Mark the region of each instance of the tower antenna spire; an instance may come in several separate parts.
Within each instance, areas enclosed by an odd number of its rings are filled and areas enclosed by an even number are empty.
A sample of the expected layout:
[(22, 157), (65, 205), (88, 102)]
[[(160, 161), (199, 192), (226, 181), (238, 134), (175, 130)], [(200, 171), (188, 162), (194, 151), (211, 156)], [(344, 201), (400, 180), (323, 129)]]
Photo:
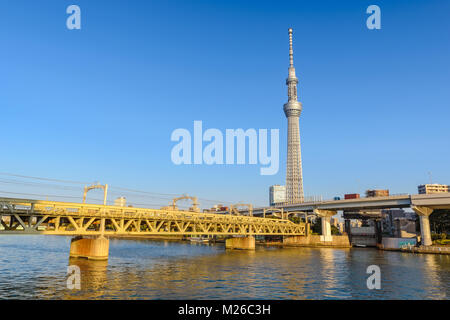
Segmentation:
[(291, 28), (288, 29), (289, 33), (289, 55), (290, 67), (293, 67), (293, 42), (292, 37), (293, 29)]

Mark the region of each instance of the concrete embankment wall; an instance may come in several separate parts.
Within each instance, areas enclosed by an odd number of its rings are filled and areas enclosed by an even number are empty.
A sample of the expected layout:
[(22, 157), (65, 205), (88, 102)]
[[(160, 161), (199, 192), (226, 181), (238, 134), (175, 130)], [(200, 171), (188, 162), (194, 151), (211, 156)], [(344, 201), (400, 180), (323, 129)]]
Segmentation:
[(352, 234), (352, 245), (356, 246), (360, 245), (358, 246), (376, 247), (377, 245), (377, 241), (375, 237), (376, 236), (364, 236), (356, 235), (356, 236)]
[(385, 250), (406, 252), (413, 253), (436, 254), (450, 255), (450, 246), (435, 246), (437, 245), (429, 246), (421, 246), (417, 247), (417, 238), (383, 238), (382, 243), (379, 247), (378, 245), (379, 249)]
[(394, 238), (384, 237), (382, 240), (382, 244), (380, 247), (384, 249), (399, 249), (403, 247), (412, 246), (416, 246), (417, 242), (415, 238)]
[(319, 247), (351, 247), (348, 236), (346, 235), (332, 235), (332, 241), (324, 241), (323, 237), (319, 235), (309, 235), (307, 236), (288, 236), (284, 237), (283, 241), (283, 245), (288, 246), (296, 246)]

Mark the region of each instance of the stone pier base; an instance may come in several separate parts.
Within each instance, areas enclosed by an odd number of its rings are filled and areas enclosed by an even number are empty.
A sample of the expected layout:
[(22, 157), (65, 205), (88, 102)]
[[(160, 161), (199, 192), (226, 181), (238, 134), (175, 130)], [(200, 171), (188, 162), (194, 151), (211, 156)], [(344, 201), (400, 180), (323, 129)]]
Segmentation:
[(237, 249), (250, 250), (254, 250), (255, 248), (255, 239), (252, 235), (247, 237), (238, 237), (226, 239), (225, 245), (227, 249)]
[(107, 260), (109, 253), (109, 239), (102, 237), (96, 238), (92, 238), (74, 237), (71, 242), (70, 253), (70, 257), (78, 258), (84, 258), (96, 260)]
[(288, 246), (294, 246), (317, 247), (333, 247), (346, 248), (351, 247), (348, 236), (344, 235), (339, 236), (333, 235), (335, 236), (330, 236), (330, 239), (327, 239), (328, 241), (323, 240), (322, 236), (318, 235), (311, 235), (307, 236), (285, 236), (283, 239), (283, 245)]

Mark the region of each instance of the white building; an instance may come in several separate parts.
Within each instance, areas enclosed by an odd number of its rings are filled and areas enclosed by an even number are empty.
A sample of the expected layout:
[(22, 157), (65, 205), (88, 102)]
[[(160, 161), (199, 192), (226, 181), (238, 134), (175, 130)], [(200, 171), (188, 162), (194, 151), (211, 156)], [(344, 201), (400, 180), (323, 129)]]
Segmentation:
[(286, 202), (286, 190), (285, 186), (278, 185), (274, 185), (269, 187), (269, 206), (273, 206), (280, 203)]
[(119, 197), (114, 200), (114, 205), (117, 206), (125, 207), (126, 205), (126, 198), (124, 197)]
[(418, 188), (418, 193), (421, 194), (444, 193), (446, 193), (450, 192), (450, 187), (449, 185), (435, 184), (425, 184), (423, 185), (419, 185)]

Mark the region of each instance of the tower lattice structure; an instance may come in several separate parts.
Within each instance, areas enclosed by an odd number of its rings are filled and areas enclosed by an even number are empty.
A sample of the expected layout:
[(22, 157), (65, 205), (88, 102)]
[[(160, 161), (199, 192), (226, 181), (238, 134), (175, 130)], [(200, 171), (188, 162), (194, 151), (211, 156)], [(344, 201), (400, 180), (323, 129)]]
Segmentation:
[(297, 92), (297, 88), (298, 80), (295, 73), (295, 69), (293, 63), (292, 28), (289, 28), (289, 74), (286, 83), (288, 87), (288, 102), (285, 104), (283, 109), (288, 121), (287, 161), (286, 176), (286, 201), (289, 203), (299, 203), (304, 202), (303, 182), (302, 171), (299, 120), (302, 109), (302, 104), (298, 101)]

